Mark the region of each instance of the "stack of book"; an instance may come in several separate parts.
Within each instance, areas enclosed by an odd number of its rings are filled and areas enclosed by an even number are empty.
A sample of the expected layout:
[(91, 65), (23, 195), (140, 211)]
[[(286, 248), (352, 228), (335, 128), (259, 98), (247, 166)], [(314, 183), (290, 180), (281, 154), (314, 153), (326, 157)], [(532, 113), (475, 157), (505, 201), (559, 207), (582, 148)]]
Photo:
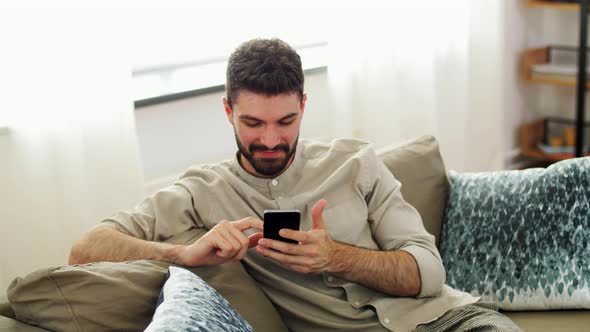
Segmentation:
[(579, 0), (545, 0), (550, 2), (567, 3), (578, 3), (581, 1)]
[[(537, 146), (544, 153), (549, 155), (554, 154), (573, 154), (575, 150), (575, 146), (553, 146), (545, 144), (540, 142)], [(589, 148), (587, 145), (582, 148), (583, 153), (587, 153), (589, 152)]]
[[(533, 79), (550, 80), (554, 80), (568, 82), (577, 81), (577, 57), (578, 49), (574, 47), (560, 46), (549, 46), (548, 63), (532, 65), (531, 70), (531, 76)], [(590, 66), (586, 66), (587, 73), (590, 74)], [(590, 60), (590, 52), (588, 52), (588, 57)]]

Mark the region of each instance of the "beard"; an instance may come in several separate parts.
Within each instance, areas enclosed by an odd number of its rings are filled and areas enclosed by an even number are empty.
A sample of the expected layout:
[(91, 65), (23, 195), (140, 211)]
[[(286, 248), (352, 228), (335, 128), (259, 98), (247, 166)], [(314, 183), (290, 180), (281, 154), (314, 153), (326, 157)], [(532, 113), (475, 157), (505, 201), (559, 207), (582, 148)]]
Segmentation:
[[(299, 135), (298, 134), (291, 148), (286, 144), (280, 144), (274, 147), (270, 148), (260, 144), (252, 144), (247, 148), (242, 144), (235, 132), (234, 133), (238, 148), (241, 155), (245, 157), (256, 172), (265, 176), (274, 176), (279, 174), (285, 170), (296, 150)], [(255, 151), (276, 151), (281, 150), (285, 152), (285, 157), (267, 158), (257, 158), (253, 155)]]

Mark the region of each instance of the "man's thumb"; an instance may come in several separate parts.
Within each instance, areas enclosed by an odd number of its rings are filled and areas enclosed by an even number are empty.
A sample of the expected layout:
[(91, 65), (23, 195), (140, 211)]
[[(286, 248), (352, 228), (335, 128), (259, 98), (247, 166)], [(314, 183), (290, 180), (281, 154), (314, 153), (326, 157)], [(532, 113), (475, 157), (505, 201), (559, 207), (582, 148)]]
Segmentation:
[(328, 202), (324, 199), (320, 199), (319, 201), (315, 203), (312, 209), (312, 228), (315, 229), (326, 229), (326, 226), (323, 217), (323, 211), (327, 203)]

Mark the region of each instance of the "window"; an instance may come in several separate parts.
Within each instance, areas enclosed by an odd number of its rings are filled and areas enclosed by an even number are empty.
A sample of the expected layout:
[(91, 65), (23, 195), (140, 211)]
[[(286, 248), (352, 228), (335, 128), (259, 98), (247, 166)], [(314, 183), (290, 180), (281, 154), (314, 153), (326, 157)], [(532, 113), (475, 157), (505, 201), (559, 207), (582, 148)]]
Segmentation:
[(137, 14), (137, 23), (133, 28), (133, 87), (136, 106), (140, 106), (209, 91), (223, 89), (227, 59), (234, 48), (244, 41), (259, 37), (279, 37), (297, 49), (302, 58), (304, 70), (325, 68), (327, 59), (327, 39), (320, 23), (322, 9), (294, 8), (279, 7), (268, 1), (248, 1), (248, 6), (243, 5), (235, 7), (225, 6), (210, 7), (166, 8), (141, 9)]

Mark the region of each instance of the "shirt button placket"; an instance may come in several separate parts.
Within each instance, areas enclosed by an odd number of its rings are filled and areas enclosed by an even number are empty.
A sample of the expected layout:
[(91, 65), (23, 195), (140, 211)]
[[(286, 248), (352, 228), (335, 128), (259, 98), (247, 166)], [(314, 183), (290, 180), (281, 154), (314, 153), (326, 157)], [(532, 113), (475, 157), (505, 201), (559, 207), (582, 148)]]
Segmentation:
[(278, 184), (279, 184), (277, 180), (276, 179), (272, 179), (270, 182), (270, 188), (271, 194), (276, 201), (277, 199), (277, 204), (279, 204), (278, 200), (281, 200), (283, 197), (281, 190), (277, 188)]

